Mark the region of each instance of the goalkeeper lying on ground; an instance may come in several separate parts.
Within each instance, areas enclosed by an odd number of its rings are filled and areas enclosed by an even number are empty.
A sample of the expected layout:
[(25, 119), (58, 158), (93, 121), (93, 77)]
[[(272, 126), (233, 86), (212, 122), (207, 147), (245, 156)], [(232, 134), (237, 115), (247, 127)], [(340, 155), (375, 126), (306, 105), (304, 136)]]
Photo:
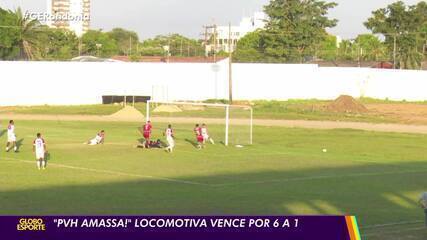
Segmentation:
[(105, 138), (105, 132), (103, 129), (102, 131), (98, 133), (95, 137), (95, 138), (92, 139), (87, 142), (83, 143), (85, 144), (93, 146), (95, 145), (104, 144)]

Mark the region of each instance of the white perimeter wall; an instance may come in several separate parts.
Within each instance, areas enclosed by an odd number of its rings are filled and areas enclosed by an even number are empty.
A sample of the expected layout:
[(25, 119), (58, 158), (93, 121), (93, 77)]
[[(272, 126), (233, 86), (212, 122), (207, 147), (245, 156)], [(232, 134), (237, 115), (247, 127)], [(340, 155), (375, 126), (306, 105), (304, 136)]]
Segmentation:
[[(0, 62), (0, 106), (23, 105), (40, 105), (45, 104), (60, 105), (97, 104), (102, 102), (102, 95), (152, 95), (159, 100), (202, 100), (214, 98), (228, 98), (228, 61), (219, 62), (216, 66), (206, 63), (174, 63), (170, 64), (160, 63), (90, 63), (68, 62), (6, 62)], [(345, 94), (355, 97), (363, 96), (382, 99), (416, 101), (427, 100), (427, 71), (412, 71), (357, 68), (320, 68), (316, 65), (253, 64), (233, 64), (234, 99), (255, 100), (261, 99), (268, 100), (309, 99), (334, 99), (340, 95)]]

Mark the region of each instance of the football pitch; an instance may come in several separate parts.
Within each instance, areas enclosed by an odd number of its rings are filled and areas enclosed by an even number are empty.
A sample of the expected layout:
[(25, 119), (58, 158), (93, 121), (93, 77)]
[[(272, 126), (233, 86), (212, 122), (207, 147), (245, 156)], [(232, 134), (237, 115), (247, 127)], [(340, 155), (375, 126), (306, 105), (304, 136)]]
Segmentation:
[[(37, 121), (16, 121), (16, 133), (21, 146), (19, 153), (4, 153), (6, 138), (4, 120), (0, 132), (1, 149), (0, 156), (0, 215), (217, 215), (357, 215), (365, 239), (427, 239), (423, 221), (424, 215), (417, 202), (421, 193), (427, 191), (427, 135), (364, 132), (353, 130), (314, 130), (273, 127), (254, 127), (254, 145), (242, 148), (226, 147), (219, 143), (198, 151), (193, 145), (192, 125), (175, 124), (176, 148), (172, 155), (158, 149), (145, 150), (134, 148), (140, 136), (135, 123)], [(32, 149), (32, 142), (37, 132), (44, 134), (50, 156), (47, 171), (37, 170)], [(102, 128), (107, 132), (106, 144), (97, 146), (82, 145)], [(224, 126), (210, 126), (211, 135), (219, 142), (223, 137), (219, 135)], [(154, 137), (162, 139), (161, 131), (167, 124), (155, 123)]]

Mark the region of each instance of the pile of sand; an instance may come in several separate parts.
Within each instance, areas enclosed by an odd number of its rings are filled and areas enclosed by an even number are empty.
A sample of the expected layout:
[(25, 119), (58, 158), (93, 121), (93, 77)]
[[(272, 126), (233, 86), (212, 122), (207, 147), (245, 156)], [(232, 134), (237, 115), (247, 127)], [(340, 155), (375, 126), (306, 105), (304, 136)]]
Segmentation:
[(109, 118), (113, 120), (134, 121), (145, 121), (145, 118), (143, 114), (135, 108), (131, 106), (127, 106), (125, 107), (119, 111), (109, 116)]
[(327, 110), (331, 112), (346, 113), (356, 113), (360, 114), (361, 113), (366, 113), (370, 111), (362, 104), (357, 101), (352, 97), (350, 96), (342, 95), (326, 107)]
[(174, 105), (161, 105), (157, 107), (152, 111), (155, 113), (175, 113), (184, 112), (178, 106)]
[(183, 105), (179, 107), (184, 111), (204, 111), (205, 109), (205, 107), (204, 106), (190, 105)]

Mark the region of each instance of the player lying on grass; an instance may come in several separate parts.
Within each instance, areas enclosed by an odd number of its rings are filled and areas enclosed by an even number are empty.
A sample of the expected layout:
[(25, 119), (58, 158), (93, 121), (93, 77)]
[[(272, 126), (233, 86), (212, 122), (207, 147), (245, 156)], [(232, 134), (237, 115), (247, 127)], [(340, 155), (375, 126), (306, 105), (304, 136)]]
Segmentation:
[[(155, 148), (160, 149), (158, 148), (163, 148), (163, 145), (160, 139), (156, 140), (158, 141), (151, 141), (148, 143), (149, 147), (149, 148), (153, 148), (153, 149)], [(146, 148), (146, 143), (142, 143), (144, 144), (139, 144), (135, 147), (138, 148)]]
[(44, 170), (46, 169), (47, 165), (46, 157), (47, 149), (45, 140), (42, 138), (41, 133), (37, 133), (37, 137), (36, 138), (33, 142), (33, 152), (34, 152), (36, 156), (37, 166), (39, 170), (43, 169)]
[(85, 143), (86, 144), (93, 146), (95, 145), (104, 144), (105, 140), (105, 132), (106, 131), (102, 130), (95, 136), (96, 137), (92, 139)]
[(174, 136), (174, 132), (172, 127), (173, 126), (169, 124), (167, 129), (165, 130), (164, 135), (166, 138), (167, 143), (168, 145), (166, 149), (167, 152), (172, 153), (175, 146)]
[(202, 131), (202, 129), (199, 124), (196, 124), (194, 130), (193, 130), (196, 137), (197, 144), (197, 148), (200, 149), (204, 148), (205, 147), (204, 142)]
[(151, 121), (147, 121), (145, 125), (141, 128), (139, 128), (139, 130), (143, 136), (144, 137), (144, 141), (142, 145), (146, 148), (150, 148), (151, 138), (152, 130), (152, 126)]
[(10, 120), (9, 123), (7, 130), (7, 137), (6, 152), (10, 152), (8, 151), (13, 148), (15, 152), (19, 151), (16, 143), (16, 139), (15, 128), (14, 121), (12, 120)]
[(215, 144), (214, 140), (209, 136), (207, 126), (206, 124), (202, 124), (201, 131), (203, 137), (203, 141), (205, 145), (208, 141), (212, 144)]

